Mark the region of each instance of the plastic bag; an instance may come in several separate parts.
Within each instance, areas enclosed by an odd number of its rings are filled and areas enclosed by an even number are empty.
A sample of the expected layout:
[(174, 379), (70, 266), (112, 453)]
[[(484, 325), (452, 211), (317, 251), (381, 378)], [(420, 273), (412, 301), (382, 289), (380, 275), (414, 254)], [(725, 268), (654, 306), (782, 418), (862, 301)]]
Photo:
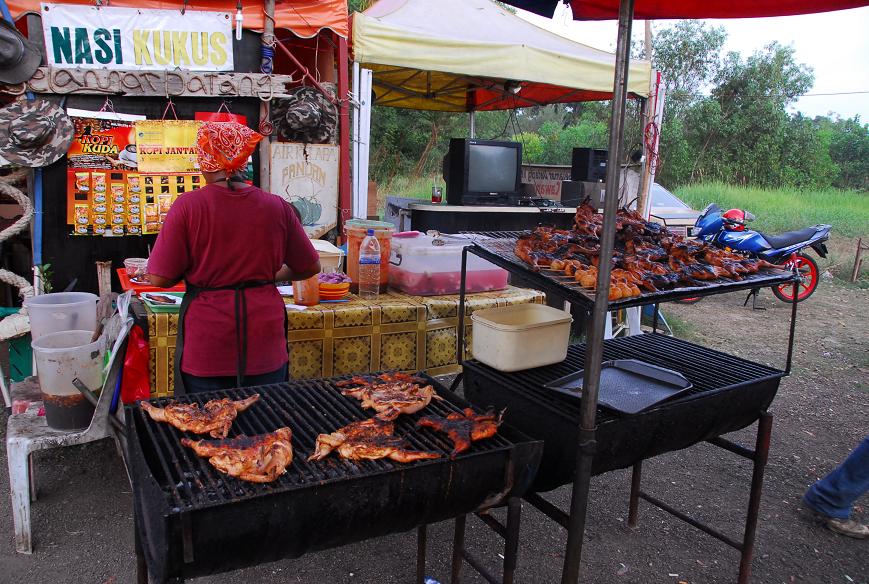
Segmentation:
[(123, 403), (128, 404), (141, 400), (146, 400), (150, 398), (149, 345), (140, 326), (134, 325), (130, 331), (123, 367), (122, 376), (121, 396)]

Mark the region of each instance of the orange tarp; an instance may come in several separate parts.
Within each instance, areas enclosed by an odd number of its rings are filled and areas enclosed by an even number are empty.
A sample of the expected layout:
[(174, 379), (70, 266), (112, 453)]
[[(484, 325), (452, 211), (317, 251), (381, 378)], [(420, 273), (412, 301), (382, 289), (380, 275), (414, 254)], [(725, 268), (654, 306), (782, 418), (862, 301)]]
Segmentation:
[[(298, 36), (305, 38), (314, 37), (321, 29), (329, 29), (343, 37), (348, 37), (349, 31), (347, 5), (346, 0), (276, 0), (275, 17), (275, 27), (288, 29)], [(115, 7), (179, 10), (184, 6), (184, 1), (160, 0), (112, 0), (110, 6)], [(254, 3), (248, 1), (243, 3), (243, 28), (262, 31), (265, 19), (262, 2)], [(192, 0), (186, 4), (187, 10), (197, 10), (220, 11), (236, 13), (236, 2), (223, 0)], [(40, 13), (40, 0), (7, 0), (7, 4), (16, 20), (26, 13)], [(62, 4), (94, 5), (93, 0), (66, 0)]]

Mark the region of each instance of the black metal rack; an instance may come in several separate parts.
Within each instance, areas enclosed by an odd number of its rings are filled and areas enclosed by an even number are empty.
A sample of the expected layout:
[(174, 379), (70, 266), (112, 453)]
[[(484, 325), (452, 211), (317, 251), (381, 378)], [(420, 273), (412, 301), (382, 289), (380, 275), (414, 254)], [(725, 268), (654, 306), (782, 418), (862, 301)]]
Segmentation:
[[(590, 479), (597, 450), (597, 429), (596, 416), (600, 369), (604, 349), (602, 324), (607, 311), (653, 304), (656, 308), (653, 323), (653, 335), (657, 329), (658, 303), (688, 298), (709, 296), (742, 290), (754, 290), (793, 282), (794, 288), (785, 368), (779, 375), (784, 376), (790, 374), (796, 318), (798, 274), (782, 270), (772, 270), (738, 281), (714, 282), (707, 286), (686, 288), (644, 294), (628, 299), (606, 302), (554, 272), (544, 273), (534, 271), (512, 251), (520, 232), (476, 232), (480, 237), (473, 244), (463, 248), (457, 336), (457, 362), (463, 363), (465, 354), (465, 310), (467, 255), (471, 253), (522, 277), (533, 286), (582, 306), (592, 317), (592, 328), (585, 351), (586, 386), (593, 400), (593, 406), (582, 405), (576, 437), (577, 455), (570, 512), (564, 512), (533, 492), (523, 498), (569, 532), (562, 579), (563, 583), (576, 581), (581, 557)], [(701, 439), (752, 461), (753, 469), (746, 523), (742, 541), (736, 541), (640, 490), (642, 459), (634, 463), (629, 506), (629, 525), (637, 526), (638, 502), (641, 498), (741, 552), (738, 584), (747, 584), (750, 576), (754, 541), (764, 471), (767, 460), (771, 434), (772, 416), (764, 407), (757, 414), (758, 428), (754, 451), (724, 439), (719, 435)], [(601, 251), (602, 256), (611, 255), (615, 223), (615, 208), (605, 211)], [(598, 289), (604, 281), (608, 290), (609, 269), (601, 269), (598, 275)], [(454, 390), (462, 377), (461, 373), (452, 385)], [(459, 526), (457, 522), (456, 542), (460, 542)], [(500, 526), (491, 526), (496, 532), (501, 533)], [(517, 559), (511, 558), (510, 563), (514, 567)]]

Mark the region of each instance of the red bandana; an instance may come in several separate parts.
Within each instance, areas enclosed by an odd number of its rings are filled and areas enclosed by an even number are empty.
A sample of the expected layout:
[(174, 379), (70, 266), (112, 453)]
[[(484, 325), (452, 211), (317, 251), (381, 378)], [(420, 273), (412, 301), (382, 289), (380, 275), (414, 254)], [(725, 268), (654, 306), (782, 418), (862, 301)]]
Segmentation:
[(196, 149), (200, 170), (206, 172), (213, 172), (226, 171), (229, 177), (246, 167), (247, 161), (259, 142), (264, 136), (237, 122), (205, 122), (197, 132)]

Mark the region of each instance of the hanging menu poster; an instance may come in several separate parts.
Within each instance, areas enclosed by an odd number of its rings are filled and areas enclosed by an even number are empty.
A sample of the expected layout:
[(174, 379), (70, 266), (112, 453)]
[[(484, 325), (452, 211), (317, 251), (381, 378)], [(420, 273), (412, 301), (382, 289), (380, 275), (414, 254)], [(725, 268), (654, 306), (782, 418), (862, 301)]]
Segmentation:
[(203, 122), (191, 120), (147, 120), (135, 122), (136, 143), (139, 154), (138, 164), (140, 173), (198, 173), (199, 171), (195, 148), (196, 135)]
[(270, 144), (271, 158), (271, 190), (292, 204), (298, 209), (308, 236), (312, 238), (319, 238), (337, 225), (339, 146), (320, 144), (286, 143), (275, 142)]
[(133, 124), (137, 120), (142, 120), (144, 116), (116, 113), (112, 111), (88, 111), (69, 108), (67, 112), (72, 120), (74, 128), (74, 138), (68, 151), (67, 192), (67, 223), (73, 226), (73, 233), (77, 235), (137, 235), (141, 233), (141, 208), (136, 186), (139, 180), (137, 172), (137, 157)]

